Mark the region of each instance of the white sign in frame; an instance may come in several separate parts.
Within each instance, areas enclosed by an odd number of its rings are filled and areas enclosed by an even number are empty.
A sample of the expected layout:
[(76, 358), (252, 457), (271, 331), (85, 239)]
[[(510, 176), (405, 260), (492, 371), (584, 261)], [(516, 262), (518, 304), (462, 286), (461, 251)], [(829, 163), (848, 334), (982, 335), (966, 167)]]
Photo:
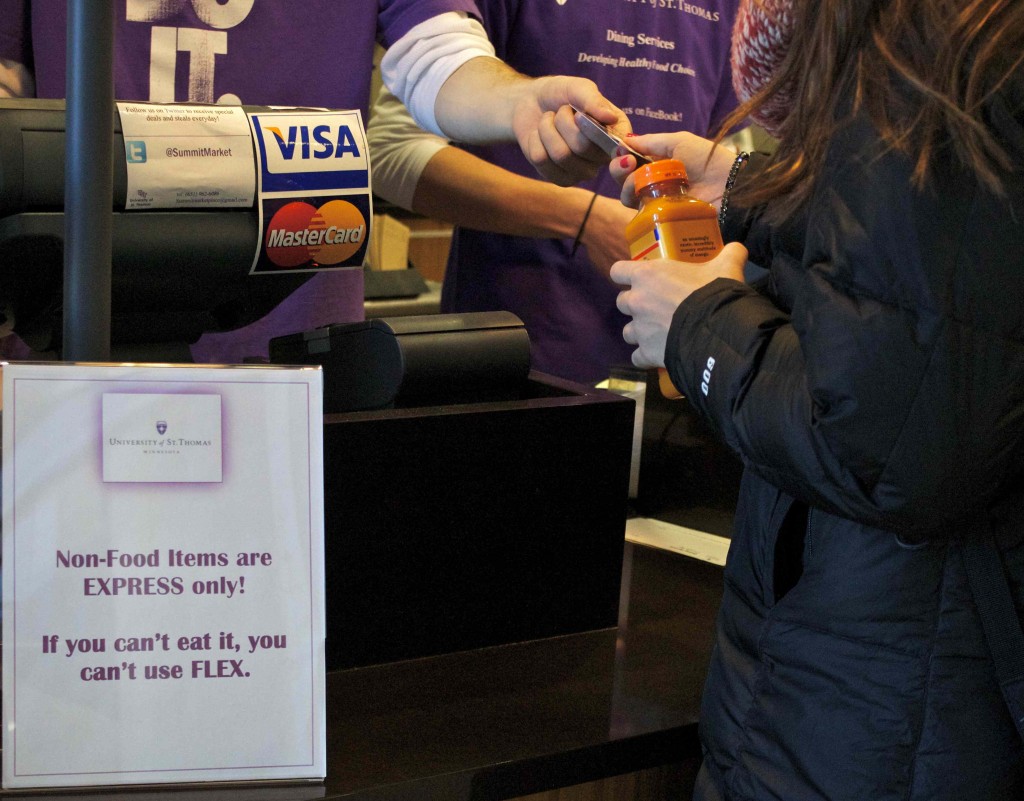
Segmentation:
[(3, 787), (11, 788), (324, 778), (326, 772), (323, 578), (322, 385), (319, 368), (4, 364), (3, 370)]

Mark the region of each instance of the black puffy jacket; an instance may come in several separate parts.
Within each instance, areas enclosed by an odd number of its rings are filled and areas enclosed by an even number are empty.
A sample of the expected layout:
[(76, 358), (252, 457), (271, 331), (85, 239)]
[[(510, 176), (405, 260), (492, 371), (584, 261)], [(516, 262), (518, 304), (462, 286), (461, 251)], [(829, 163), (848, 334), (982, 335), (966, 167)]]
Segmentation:
[(1000, 198), (952, 161), (938, 165), (926, 188), (914, 189), (908, 159), (882, 150), (869, 123), (859, 119), (836, 137), (804, 216), (785, 226), (768, 227), (755, 212), (732, 211), (725, 238), (745, 242), (752, 261), (769, 269), (762, 290), (721, 278), (692, 295), (676, 311), (665, 354), (670, 376), (746, 463), (714, 654), (700, 717), (705, 760), (696, 795), (708, 800), (969, 801), (1024, 799), (1024, 747), (1001, 693), (963, 562), (964, 544), (993, 532), (1017, 612), (1024, 608), (1024, 74), (989, 107), (989, 123), (1016, 165)]

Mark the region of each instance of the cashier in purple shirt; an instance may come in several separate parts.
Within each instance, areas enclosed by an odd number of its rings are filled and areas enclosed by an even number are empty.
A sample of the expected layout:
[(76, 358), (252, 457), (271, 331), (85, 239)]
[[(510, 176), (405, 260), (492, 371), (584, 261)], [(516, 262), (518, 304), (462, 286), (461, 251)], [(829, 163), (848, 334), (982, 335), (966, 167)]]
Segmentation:
[[(530, 335), (533, 368), (587, 384), (607, 378), (614, 367), (631, 364), (630, 350), (621, 333), (628, 320), (615, 306), (619, 289), (607, 276), (612, 262), (629, 257), (623, 229), (635, 212), (621, 205), (618, 185), (607, 172), (577, 188), (562, 188), (534, 180), (535, 172), (517, 149), (502, 144), (461, 148), (417, 129), (397, 101), (384, 92), (377, 102), (368, 130), (376, 194), (400, 206), (457, 224), (444, 278), (441, 307), (446, 313), (507, 309), (523, 320)], [(705, 0), (685, 7), (604, 0), (559, 3), (528, 0), (477, 0), (483, 24), (501, 59), (527, 75), (571, 74), (592, 80), (629, 115), (637, 133), (662, 131), (667, 123), (704, 136), (714, 131), (736, 105), (729, 65), (730, 42), (739, 0)]]
[[(530, 79), (498, 60), (478, 20), (480, 15), (473, 0), (386, 0), (339, 3), (334, 0), (260, 0), (115, 0), (115, 97), (120, 100), (270, 105), (306, 105), (367, 111), (375, 41), (388, 48), (382, 64), (382, 77), (425, 129), (454, 140), (476, 142), (517, 141), (529, 162), (546, 178), (565, 185), (595, 173), (607, 159), (579, 131), (566, 104), (584, 107), (601, 120), (628, 130), (626, 116), (602, 96), (592, 82), (561, 76)], [(195, 361), (233, 363), (249, 357), (265, 358), (270, 337), (363, 318), (362, 271), (345, 270), (317, 273), (265, 317), (240, 330), (206, 333), (191, 347)], [(65, 97), (66, 5), (65, 0), (0, 0), (0, 97)], [(0, 342), (0, 349), (20, 355), (12, 334)]]

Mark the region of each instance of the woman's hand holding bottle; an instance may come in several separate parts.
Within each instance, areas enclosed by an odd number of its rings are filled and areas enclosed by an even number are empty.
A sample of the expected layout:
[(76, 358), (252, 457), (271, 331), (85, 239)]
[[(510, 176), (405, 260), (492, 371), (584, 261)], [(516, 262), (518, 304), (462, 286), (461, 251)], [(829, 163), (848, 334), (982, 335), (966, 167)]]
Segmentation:
[[(734, 150), (721, 144), (717, 145), (707, 139), (685, 132), (630, 136), (628, 142), (633, 148), (655, 159), (672, 158), (684, 162), (689, 180), (689, 193), (716, 206), (721, 197), (730, 170), (737, 154)], [(625, 205), (633, 207), (637, 205), (631, 175), (637, 166), (635, 158), (624, 152), (610, 164), (611, 175), (622, 187), (621, 200)]]
[(638, 346), (632, 355), (633, 364), (643, 367), (664, 367), (667, 335), (674, 314), (679, 305), (694, 292), (717, 278), (727, 278), (743, 282), (743, 271), (747, 258), (747, 249), (739, 243), (730, 243), (716, 256), (707, 262), (683, 265), (679, 262), (665, 259), (615, 262), (610, 273), (612, 280), (626, 288), (617, 297), (617, 309), (633, 319), (623, 328), (623, 338), (629, 344)]

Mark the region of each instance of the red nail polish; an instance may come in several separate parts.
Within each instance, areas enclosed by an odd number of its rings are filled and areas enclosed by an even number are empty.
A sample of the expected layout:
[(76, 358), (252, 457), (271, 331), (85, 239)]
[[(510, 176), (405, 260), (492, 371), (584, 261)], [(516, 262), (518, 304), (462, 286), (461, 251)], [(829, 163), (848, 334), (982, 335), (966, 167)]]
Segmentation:
[(630, 132), (626, 134), (626, 136), (627, 138), (636, 136), (636, 134), (632, 132)]
[(629, 167), (629, 156), (624, 156), (620, 161), (620, 167), (625, 168)]

